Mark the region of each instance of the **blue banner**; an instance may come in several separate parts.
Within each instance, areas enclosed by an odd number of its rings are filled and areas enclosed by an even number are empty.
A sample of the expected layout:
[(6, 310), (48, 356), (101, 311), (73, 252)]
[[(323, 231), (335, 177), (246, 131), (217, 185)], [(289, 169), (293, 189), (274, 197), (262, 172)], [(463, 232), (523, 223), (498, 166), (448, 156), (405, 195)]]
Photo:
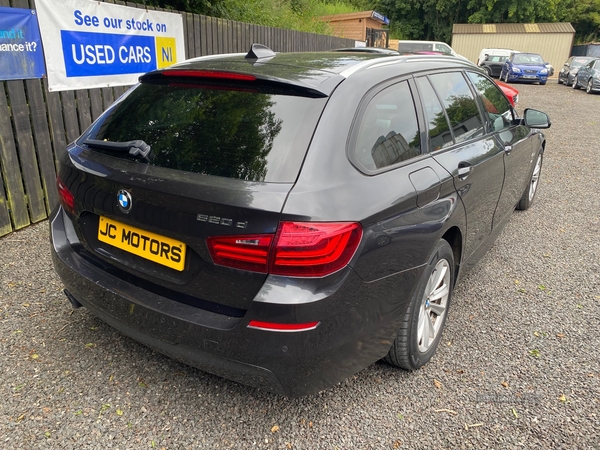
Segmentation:
[(44, 77), (46, 73), (37, 17), (35, 10), (0, 7), (0, 80), (9, 80), (39, 78)]
[(61, 39), (67, 77), (76, 77), (106, 75), (117, 75), (143, 73), (157, 69), (155, 38), (151, 36), (125, 35), (61, 30)]

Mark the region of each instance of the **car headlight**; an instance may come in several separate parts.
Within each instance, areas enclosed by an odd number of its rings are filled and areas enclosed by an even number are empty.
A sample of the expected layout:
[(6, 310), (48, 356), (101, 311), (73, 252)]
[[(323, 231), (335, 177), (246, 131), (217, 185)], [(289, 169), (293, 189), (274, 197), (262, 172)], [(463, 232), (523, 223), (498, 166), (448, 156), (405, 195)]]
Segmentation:
[(540, 75), (544, 75), (548, 74), (548, 69), (541, 69), (539, 72)]
[(520, 73), (522, 72), (521, 69), (520, 69), (517, 67), (513, 67), (512, 70), (515, 73)]

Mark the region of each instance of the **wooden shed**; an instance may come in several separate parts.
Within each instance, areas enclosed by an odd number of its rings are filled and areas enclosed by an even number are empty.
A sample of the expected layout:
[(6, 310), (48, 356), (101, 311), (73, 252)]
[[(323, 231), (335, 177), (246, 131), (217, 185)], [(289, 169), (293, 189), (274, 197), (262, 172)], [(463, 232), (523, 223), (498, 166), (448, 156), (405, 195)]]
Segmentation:
[(389, 19), (376, 11), (366, 11), (351, 13), (322, 16), (318, 18), (323, 21), (328, 22), (333, 30), (335, 36), (351, 39), (360, 42), (369, 47), (373, 47), (388, 48), (389, 30), (381, 27), (389, 25)]
[(480, 51), (485, 48), (505, 48), (525, 52), (538, 53), (555, 68), (555, 77), (558, 72), (571, 53), (575, 31), (570, 23), (547, 23), (515, 24), (453, 24), (452, 48), (458, 53), (464, 56), (473, 62), (477, 61)]

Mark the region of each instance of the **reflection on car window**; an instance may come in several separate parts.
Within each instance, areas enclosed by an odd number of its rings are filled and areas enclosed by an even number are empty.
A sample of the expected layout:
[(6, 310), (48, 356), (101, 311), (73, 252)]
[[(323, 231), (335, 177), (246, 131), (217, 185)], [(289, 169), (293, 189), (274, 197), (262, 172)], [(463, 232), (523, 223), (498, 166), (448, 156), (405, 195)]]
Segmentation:
[(407, 82), (401, 82), (387, 88), (378, 94), (369, 102), (359, 126), (356, 146), (353, 155), (353, 159), (368, 170), (375, 170), (401, 162), (420, 155), (420, 136), (414, 104), (410, 89)]
[(483, 134), (483, 124), (477, 106), (475, 99), (468, 85), (466, 80), (461, 73), (456, 72), (431, 75), (429, 78), (434, 88), (442, 101), (451, 125), (456, 143), (468, 140)]
[[(324, 105), (324, 100), (264, 93), (247, 92), (240, 90), (215, 89), (190, 86), (169, 86), (149, 84), (141, 84), (96, 124), (85, 138), (118, 142), (142, 139), (153, 148), (148, 158), (151, 165), (203, 174), (251, 181), (290, 182), (296, 179), (307, 149), (311, 135)], [(126, 157), (126, 152), (115, 156)]]
[(487, 114), (489, 122), (493, 131), (499, 131), (510, 126), (513, 117), (509, 102), (496, 84), (479, 74), (471, 72), (466, 72), (478, 91), (480, 95), (485, 112)]
[(426, 77), (417, 79), (422, 102), (425, 112), (428, 125), (429, 139), (429, 147), (431, 152), (453, 144), (454, 142), (446, 117), (440, 102), (435, 93), (431, 85)]

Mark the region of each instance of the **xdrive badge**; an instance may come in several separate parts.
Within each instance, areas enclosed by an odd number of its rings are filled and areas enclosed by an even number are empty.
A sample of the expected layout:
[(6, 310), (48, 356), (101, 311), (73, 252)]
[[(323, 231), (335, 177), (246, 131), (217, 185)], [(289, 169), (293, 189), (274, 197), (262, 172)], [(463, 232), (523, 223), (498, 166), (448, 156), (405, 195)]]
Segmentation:
[(119, 208), (122, 212), (126, 214), (129, 213), (132, 207), (132, 198), (129, 192), (123, 189), (122, 189), (118, 191), (117, 197), (117, 201)]

